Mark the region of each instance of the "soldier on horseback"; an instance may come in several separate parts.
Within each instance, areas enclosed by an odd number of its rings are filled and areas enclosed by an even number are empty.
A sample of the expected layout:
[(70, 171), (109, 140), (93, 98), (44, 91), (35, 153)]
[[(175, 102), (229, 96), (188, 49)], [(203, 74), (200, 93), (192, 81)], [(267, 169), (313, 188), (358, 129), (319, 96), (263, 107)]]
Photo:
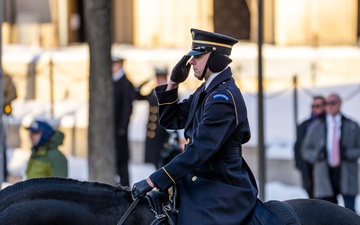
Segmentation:
[[(264, 224), (262, 220), (272, 218), (273, 222), (265, 224), (282, 224), (276, 216), (272, 217), (271, 214), (257, 198), (258, 191), (255, 180), (251, 171), (242, 157), (242, 145), (250, 140), (250, 130), (248, 122), (246, 106), (241, 93), (232, 76), (231, 68), (227, 65), (233, 61), (229, 58), (233, 45), (239, 42), (235, 39), (221, 34), (195, 29), (191, 29), (192, 39), (192, 50), (179, 61), (173, 68), (169, 83), (155, 88), (159, 106), (159, 113), (160, 125), (167, 129), (185, 129), (184, 135), (187, 140), (184, 152), (176, 157), (169, 163), (152, 174), (146, 179), (134, 184), (132, 191), (133, 199), (144, 196), (154, 188), (166, 191), (172, 186), (176, 186), (178, 194), (178, 208), (177, 224), (225, 224), (229, 225), (248, 224)], [(206, 81), (188, 98), (178, 103), (178, 85), (186, 80), (192, 65), (196, 79)], [(258, 218), (255, 214), (259, 215), (263, 218)]]

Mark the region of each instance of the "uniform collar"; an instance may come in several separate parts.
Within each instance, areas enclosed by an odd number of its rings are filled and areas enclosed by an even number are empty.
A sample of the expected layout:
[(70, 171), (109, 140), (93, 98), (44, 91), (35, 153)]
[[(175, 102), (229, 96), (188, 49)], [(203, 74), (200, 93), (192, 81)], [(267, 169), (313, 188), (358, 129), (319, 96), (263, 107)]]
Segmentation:
[(336, 114), (338, 115), (333, 116), (329, 114), (326, 114), (326, 118), (327, 122), (331, 124), (334, 123), (334, 119), (337, 124), (340, 124), (341, 120), (341, 116), (342, 117), (340, 113)]
[(231, 69), (232, 68), (228, 67), (222, 71), (218, 73), (212, 74), (209, 78), (207, 82), (205, 83), (206, 87), (205, 85), (206, 92), (208, 92), (210, 91), (219, 84), (226, 80), (227, 80), (232, 77)]
[(123, 77), (125, 73), (123, 69), (120, 70), (114, 74), (112, 76), (113, 81), (115, 82), (119, 80)]
[(215, 73), (214, 73), (208, 78), (205, 84), (205, 91), (207, 89), (210, 84), (211, 84), (212, 80), (214, 80), (214, 78), (218, 76), (222, 71), (219, 72)]

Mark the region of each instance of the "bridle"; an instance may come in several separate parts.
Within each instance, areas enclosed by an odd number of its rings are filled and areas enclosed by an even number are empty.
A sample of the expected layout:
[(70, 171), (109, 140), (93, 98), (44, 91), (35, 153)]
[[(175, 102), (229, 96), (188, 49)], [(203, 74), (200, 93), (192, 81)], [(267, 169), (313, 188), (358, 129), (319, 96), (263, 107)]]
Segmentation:
[(126, 220), (131, 213), (134, 209), (138, 203), (140, 199), (138, 198), (134, 199), (134, 200), (125, 213), (121, 218), (119, 222), (118, 221), (117, 225), (123, 225)]

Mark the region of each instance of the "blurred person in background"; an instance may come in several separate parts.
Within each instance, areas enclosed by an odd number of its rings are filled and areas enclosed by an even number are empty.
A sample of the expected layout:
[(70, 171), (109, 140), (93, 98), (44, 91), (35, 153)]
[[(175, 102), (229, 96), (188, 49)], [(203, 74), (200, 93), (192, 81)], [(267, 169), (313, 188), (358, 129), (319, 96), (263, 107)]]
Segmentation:
[(31, 143), (32, 143), (31, 154), (26, 170), (26, 179), (45, 177), (62, 177), (64, 178), (68, 177), (68, 163), (66, 158), (62, 152), (58, 148), (63, 142), (64, 138), (64, 134), (58, 130), (54, 130), (47, 122), (39, 120), (34, 120), (26, 129), (29, 131)]
[(312, 169), (312, 165), (307, 162), (302, 158), (301, 153), (301, 145), (308, 129), (311, 123), (317, 119), (325, 119), (325, 109), (326, 101), (323, 96), (313, 96), (312, 100), (310, 117), (297, 126), (297, 134), (296, 141), (294, 147), (294, 151), (295, 165), (301, 174), (302, 180), (302, 185), (308, 194), (309, 198), (313, 198), (313, 192), (312, 188), (313, 186)]
[(12, 101), (16, 99), (17, 97), (16, 88), (15, 84), (10, 76), (4, 73), (3, 74), (3, 97), (4, 103), (3, 110), (4, 114), (9, 115), (11, 115), (12, 111), (12, 107), (11, 105)]
[(7, 163), (7, 153), (6, 155), (7, 149), (7, 141), (8, 121), (10, 115), (11, 117), (12, 109), (12, 104), (11, 106), (12, 101), (16, 99), (17, 97), (16, 88), (15, 84), (10, 76), (4, 73), (3, 74), (3, 125), (3, 129), (4, 133), (3, 144), (4, 148), (3, 149), (3, 159), (4, 181), (7, 181), (8, 174)]
[[(157, 170), (161, 166), (165, 163), (163, 161), (165, 157), (173, 158), (177, 154), (181, 152), (179, 142), (179, 135), (177, 135), (177, 131), (171, 130), (167, 130), (160, 126), (158, 122), (158, 110), (159, 112), (158, 104), (156, 96), (154, 89), (157, 86), (167, 84), (168, 70), (165, 68), (156, 67), (155, 69), (156, 83), (153, 83), (149, 80), (145, 82), (135, 89), (136, 95), (136, 100), (144, 100), (148, 101), (149, 105), (149, 115), (146, 129), (145, 152), (145, 162), (154, 164)], [(169, 158), (166, 159), (168, 162)]]
[(124, 59), (119, 57), (112, 56), (112, 76), (114, 87), (114, 135), (115, 140), (116, 160), (116, 169), (117, 177), (115, 177), (115, 183), (124, 186), (129, 186), (129, 178), (128, 163), (130, 156), (130, 150), (128, 138), (128, 128), (133, 108), (133, 102), (135, 98), (135, 93), (133, 84), (127, 78), (123, 67)]
[(345, 207), (355, 212), (355, 199), (358, 192), (358, 159), (360, 156), (360, 128), (358, 123), (344, 116), (341, 112), (341, 107), (342, 101), (338, 94), (332, 93), (326, 99), (326, 116), (324, 120), (316, 120), (310, 126), (305, 136), (301, 150), (304, 160), (313, 165), (313, 192), (314, 198), (321, 199), (338, 204), (337, 195), (342, 195)]

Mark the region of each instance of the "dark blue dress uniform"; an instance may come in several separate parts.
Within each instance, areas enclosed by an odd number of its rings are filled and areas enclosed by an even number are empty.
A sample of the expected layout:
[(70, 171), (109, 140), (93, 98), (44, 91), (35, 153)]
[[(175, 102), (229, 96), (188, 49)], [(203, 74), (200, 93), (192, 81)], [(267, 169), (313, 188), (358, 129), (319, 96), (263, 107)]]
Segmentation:
[[(166, 90), (167, 84), (155, 88), (159, 106), (159, 124), (167, 129), (184, 129), (184, 135), (188, 142), (183, 153), (179, 154), (170, 162), (149, 176), (150, 179), (156, 187), (164, 191), (175, 184), (178, 197), (178, 225), (234, 225), (283, 224), (276, 218), (272, 217), (271, 213), (257, 198), (258, 191), (254, 177), (242, 156), (242, 145), (250, 140), (250, 130), (247, 117), (247, 110), (243, 97), (232, 76), (231, 70), (227, 65), (232, 61), (228, 57), (231, 52), (231, 48), (238, 40), (224, 35), (194, 29), (190, 29), (193, 37), (192, 49), (187, 56), (201, 55), (207, 52), (211, 52), (207, 61), (204, 71), (208, 69), (214, 73), (218, 73), (209, 84), (204, 83), (188, 98), (179, 103), (178, 88)], [(205, 76), (205, 71), (201, 78)]]
[(240, 224), (252, 210), (256, 203), (257, 189), (251, 182), (248, 172), (243, 165), (241, 144), (246, 143), (250, 137), (250, 132), (244, 100), (232, 77), (231, 69), (227, 68), (214, 79), (208, 88), (204, 90), (205, 83), (200, 86), (189, 98), (178, 104), (178, 89), (164, 91), (167, 85), (157, 87), (156, 92), (159, 103), (160, 124), (169, 129), (185, 129), (185, 137), (189, 140), (184, 152), (150, 176), (156, 187), (165, 190), (176, 183), (179, 196), (179, 224)]
[(145, 162), (154, 164), (157, 169), (159, 163), (162, 149), (164, 149), (166, 144), (167, 144), (171, 133), (168, 132), (162, 127), (158, 125), (158, 104), (156, 96), (155, 91), (151, 91), (148, 95), (142, 95), (140, 89), (135, 89), (136, 93), (135, 97), (137, 101), (138, 100), (147, 100), (149, 104), (149, 114), (146, 131), (145, 150)]

